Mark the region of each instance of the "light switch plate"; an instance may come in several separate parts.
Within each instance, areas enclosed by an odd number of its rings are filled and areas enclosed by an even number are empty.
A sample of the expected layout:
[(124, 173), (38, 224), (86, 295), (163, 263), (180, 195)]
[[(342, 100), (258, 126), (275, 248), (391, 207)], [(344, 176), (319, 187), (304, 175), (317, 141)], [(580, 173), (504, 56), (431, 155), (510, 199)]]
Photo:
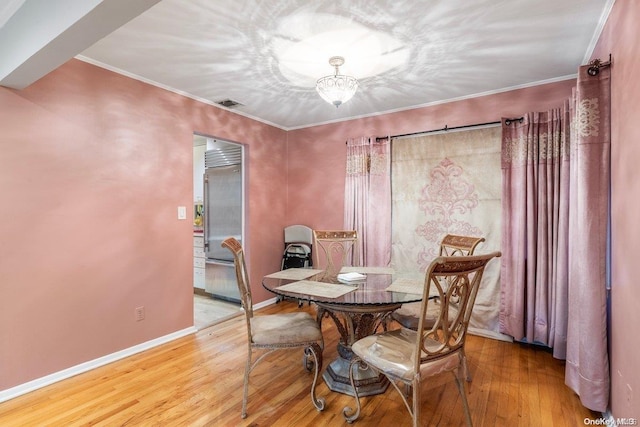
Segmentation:
[(186, 220), (186, 207), (184, 206), (178, 206), (178, 219), (181, 220)]

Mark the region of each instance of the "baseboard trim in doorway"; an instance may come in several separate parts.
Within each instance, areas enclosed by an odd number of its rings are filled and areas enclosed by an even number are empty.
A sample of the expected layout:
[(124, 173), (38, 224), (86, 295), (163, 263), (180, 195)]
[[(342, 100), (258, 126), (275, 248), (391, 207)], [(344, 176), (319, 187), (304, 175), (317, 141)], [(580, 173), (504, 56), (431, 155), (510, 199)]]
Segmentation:
[(28, 382), (5, 390), (0, 391), (0, 403), (17, 397), (55, 383), (113, 362), (155, 347), (196, 332), (196, 328), (192, 326), (161, 337), (156, 338), (123, 350), (98, 358)]
[(236, 313), (221, 317), (214, 320), (208, 323), (198, 326), (194, 326), (198, 332), (208, 328), (216, 325), (236, 317), (241, 316), (243, 315), (244, 311), (241, 309)]
[(194, 287), (194, 294), (213, 298), (213, 295), (207, 292), (206, 291), (205, 289), (197, 288)]
[[(233, 318), (243, 315), (244, 311), (240, 306), (240, 310), (236, 313), (221, 317), (209, 323), (204, 324), (201, 326), (196, 327), (197, 331), (201, 331), (208, 328), (216, 325)], [(253, 305), (253, 309), (257, 310), (277, 303), (277, 298), (272, 298)]]

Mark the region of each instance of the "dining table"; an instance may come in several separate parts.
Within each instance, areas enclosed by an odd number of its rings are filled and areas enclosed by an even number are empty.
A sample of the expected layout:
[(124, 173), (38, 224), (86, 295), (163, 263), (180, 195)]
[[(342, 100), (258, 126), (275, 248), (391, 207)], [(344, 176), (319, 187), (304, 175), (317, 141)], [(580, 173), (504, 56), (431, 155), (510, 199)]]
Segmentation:
[[(340, 337), (337, 347), (337, 357), (329, 363), (322, 376), (330, 390), (354, 396), (349, 376), (350, 361), (352, 357), (351, 345), (358, 340), (386, 328), (389, 315), (403, 304), (422, 301), (425, 274), (417, 272), (397, 272), (388, 267), (343, 267), (338, 275), (330, 275), (324, 270), (309, 268), (297, 268), (285, 270), (264, 276), (262, 286), (282, 299), (309, 301), (317, 306), (317, 319), (320, 324), (324, 318), (331, 318), (336, 326)], [(362, 365), (354, 370), (354, 383), (360, 397), (384, 393), (389, 384), (386, 377)]]

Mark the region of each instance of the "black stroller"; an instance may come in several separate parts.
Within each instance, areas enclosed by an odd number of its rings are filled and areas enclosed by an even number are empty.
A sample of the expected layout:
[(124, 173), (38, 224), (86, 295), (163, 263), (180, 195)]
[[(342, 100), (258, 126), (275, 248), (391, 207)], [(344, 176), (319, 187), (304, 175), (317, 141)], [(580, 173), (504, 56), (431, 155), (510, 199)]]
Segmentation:
[[(284, 249), (282, 261), (281, 270), (292, 268), (308, 268), (312, 266), (312, 229), (303, 225), (292, 225), (284, 228)], [(280, 302), (284, 297), (278, 296), (276, 302)], [(302, 306), (302, 301), (298, 300), (298, 306)]]
[(312, 229), (303, 225), (292, 225), (284, 228), (284, 248), (281, 270), (292, 268), (307, 268), (312, 266)]

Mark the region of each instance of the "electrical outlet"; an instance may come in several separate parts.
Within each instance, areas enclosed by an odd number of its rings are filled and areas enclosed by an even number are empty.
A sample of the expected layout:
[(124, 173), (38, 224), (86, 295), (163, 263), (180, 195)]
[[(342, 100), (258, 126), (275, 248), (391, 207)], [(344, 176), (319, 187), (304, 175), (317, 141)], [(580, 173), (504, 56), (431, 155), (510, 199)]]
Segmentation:
[(136, 321), (141, 321), (145, 319), (145, 310), (144, 306), (140, 306), (135, 308), (135, 317)]

